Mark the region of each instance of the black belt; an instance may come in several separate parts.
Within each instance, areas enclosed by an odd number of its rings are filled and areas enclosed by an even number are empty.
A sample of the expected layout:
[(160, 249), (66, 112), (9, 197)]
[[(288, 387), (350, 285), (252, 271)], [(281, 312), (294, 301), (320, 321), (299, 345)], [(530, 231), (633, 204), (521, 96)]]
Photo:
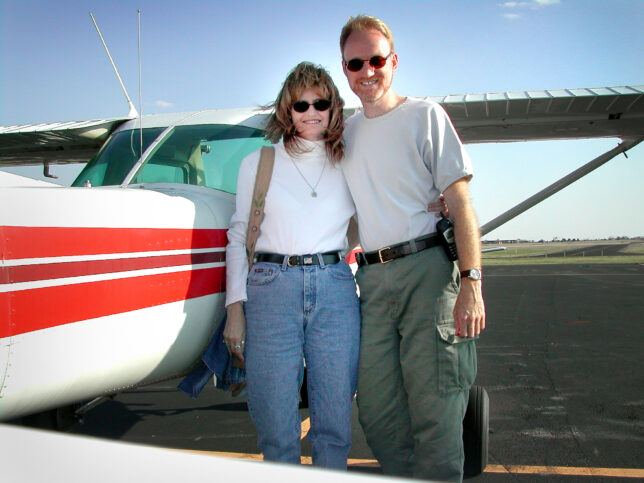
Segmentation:
[[(359, 267), (365, 264), (387, 263), (395, 259), (436, 246), (440, 245), (440, 240), (439, 236), (435, 234), (431, 234), (416, 239), (409, 242), (405, 242), (388, 247), (385, 247), (378, 250), (366, 253), (356, 253), (356, 259)], [(412, 241), (415, 245), (415, 251), (412, 247)]]
[[(292, 255), (292, 256), (270, 253), (261, 253), (255, 256), (256, 262), (262, 262), (282, 264), (286, 258), (287, 260), (287, 265), (292, 267), (295, 266), (300, 266), (319, 265), (319, 259), (318, 254), (300, 255)], [(330, 265), (338, 263), (341, 259), (341, 258), (338, 252), (329, 252), (320, 254), (323, 260), (325, 265)]]

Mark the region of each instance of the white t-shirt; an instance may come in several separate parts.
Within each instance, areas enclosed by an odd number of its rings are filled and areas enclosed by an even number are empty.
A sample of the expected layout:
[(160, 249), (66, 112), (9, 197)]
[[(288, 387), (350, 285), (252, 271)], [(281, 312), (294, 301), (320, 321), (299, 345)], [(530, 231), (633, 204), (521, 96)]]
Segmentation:
[[(310, 142), (303, 140), (303, 145), (310, 151), (291, 158), (286, 151), (282, 142), (275, 145), (275, 163), (265, 204), (265, 216), (261, 226), (261, 232), (256, 244), (256, 253), (264, 252), (288, 255), (299, 255), (338, 251), (346, 251), (348, 246), (346, 237), (349, 220), (355, 213), (355, 208), (340, 166), (343, 161), (334, 166), (327, 158), (323, 142)], [(226, 306), (238, 301), (246, 301), (246, 280), (248, 271), (245, 244), (251, 202), (259, 160), (259, 150), (247, 156), (241, 163), (238, 179), (235, 212), (231, 219), (226, 250), (226, 262), (227, 282)], [(317, 197), (311, 197), (312, 189), (307, 182), (316, 190)]]
[(347, 120), (344, 135), (346, 145), (345, 158), (341, 164), (357, 210), (361, 247), (368, 252), (435, 232), (437, 219), (434, 213), (427, 213), (427, 207), (430, 202), (438, 200), (440, 194), (455, 181), (473, 174), (472, 164), (449, 118), (441, 106), (433, 101), (417, 98), (407, 98), (401, 105), (381, 116), (369, 119), (361, 111)]

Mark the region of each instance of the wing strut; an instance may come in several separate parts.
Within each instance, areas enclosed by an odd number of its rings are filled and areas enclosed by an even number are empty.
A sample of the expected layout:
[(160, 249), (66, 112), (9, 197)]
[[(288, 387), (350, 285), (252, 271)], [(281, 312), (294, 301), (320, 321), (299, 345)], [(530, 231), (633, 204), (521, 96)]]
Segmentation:
[(482, 237), (497, 228), (561, 190), (599, 167), (620, 154), (629, 150), (644, 140), (644, 137), (636, 139), (626, 139), (616, 147), (594, 159), (585, 165), (572, 172), (539, 192), (487, 223), (480, 228)]

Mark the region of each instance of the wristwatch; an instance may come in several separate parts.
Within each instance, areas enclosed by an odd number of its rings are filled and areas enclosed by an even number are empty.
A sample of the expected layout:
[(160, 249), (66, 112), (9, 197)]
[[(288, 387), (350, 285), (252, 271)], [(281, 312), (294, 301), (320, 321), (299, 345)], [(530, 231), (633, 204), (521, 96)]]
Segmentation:
[(482, 274), (481, 270), (476, 268), (460, 271), (460, 274), (462, 278), (469, 278), (473, 280), (477, 281), (482, 279)]

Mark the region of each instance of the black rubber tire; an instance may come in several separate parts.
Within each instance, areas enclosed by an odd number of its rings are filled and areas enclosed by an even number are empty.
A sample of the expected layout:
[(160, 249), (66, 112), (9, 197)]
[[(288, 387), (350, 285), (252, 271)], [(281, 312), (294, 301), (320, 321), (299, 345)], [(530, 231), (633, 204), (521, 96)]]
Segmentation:
[(41, 429), (65, 431), (79, 420), (75, 417), (75, 411), (82, 405), (78, 403), (48, 410), (22, 417), (20, 422), (25, 426)]
[(489, 423), (489, 398), (487, 393), (483, 387), (479, 386), (472, 386), (469, 392), (469, 397), (467, 410), (463, 423), (463, 435), (465, 459), (464, 468), (464, 478), (476, 476), (482, 473), (487, 465), (488, 459)]

